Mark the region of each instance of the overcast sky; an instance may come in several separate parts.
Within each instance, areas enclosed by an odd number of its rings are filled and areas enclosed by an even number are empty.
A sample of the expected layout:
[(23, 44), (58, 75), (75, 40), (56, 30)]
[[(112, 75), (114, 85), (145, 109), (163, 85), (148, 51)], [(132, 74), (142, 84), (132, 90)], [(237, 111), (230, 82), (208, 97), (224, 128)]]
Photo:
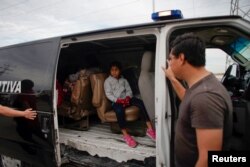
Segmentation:
[[(22, 42), (25, 42), (45, 38), (99, 29), (134, 24), (149, 22), (152, 22), (151, 15), (153, 8), (152, 0), (0, 0), (0, 46), (4, 46)], [(230, 14), (230, 4), (231, 0), (155, 0), (155, 11), (158, 11), (172, 9), (181, 9), (185, 18), (198, 17), (205, 16), (226, 15)], [(250, 0), (240, 0), (240, 5), (244, 11), (250, 8)]]

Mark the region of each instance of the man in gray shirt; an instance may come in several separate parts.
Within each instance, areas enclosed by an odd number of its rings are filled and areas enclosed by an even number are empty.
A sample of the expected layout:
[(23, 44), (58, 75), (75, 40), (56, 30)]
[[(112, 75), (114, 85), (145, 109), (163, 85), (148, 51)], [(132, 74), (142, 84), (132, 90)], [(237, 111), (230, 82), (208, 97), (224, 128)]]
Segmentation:
[[(178, 96), (181, 100), (181, 104), (179, 110), (179, 116), (176, 127), (175, 144), (175, 167), (204, 167), (208, 166), (208, 151), (212, 151), (221, 150), (225, 148), (230, 136), (231, 136), (232, 128), (227, 126), (232, 120), (232, 105), (230, 97), (226, 89), (221, 84), (214, 75), (205, 69), (205, 44), (200, 38), (192, 34), (184, 34), (179, 36), (173, 41), (168, 63), (169, 65), (168, 69), (163, 69), (166, 75), (171, 82)], [(185, 89), (177, 79), (184, 80), (188, 85), (188, 89)]]

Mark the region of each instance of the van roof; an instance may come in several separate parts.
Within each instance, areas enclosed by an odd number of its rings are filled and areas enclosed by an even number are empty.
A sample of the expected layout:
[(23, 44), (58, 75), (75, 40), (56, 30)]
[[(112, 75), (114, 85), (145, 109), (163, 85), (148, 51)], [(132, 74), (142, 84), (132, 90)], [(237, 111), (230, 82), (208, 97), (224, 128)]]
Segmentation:
[(212, 20), (227, 19), (242, 19), (242, 17), (241, 16), (237, 16), (233, 15), (232, 16), (228, 15), (229, 16), (220, 16), (206, 17), (192, 18), (182, 19), (168, 20), (153, 22), (137, 24), (134, 25), (122, 26), (110, 28), (96, 30), (92, 31), (88, 31), (81, 33), (72, 34), (60, 36), (64, 39), (65, 38), (66, 38), (78, 36), (87, 35), (96, 33), (109, 32), (114, 31), (118, 31), (128, 29), (135, 29), (149, 27), (159, 27), (163, 26), (167, 24), (178, 22), (198, 21)]
[(119, 31), (127, 29), (127, 30), (132, 29), (130, 30), (136, 29), (154, 27), (159, 27), (164, 26), (167, 24), (178, 22), (201, 21), (209, 20), (230, 19), (242, 19), (242, 17), (240, 16), (214, 16), (212, 17), (207, 17), (193, 18), (183, 19), (169, 20), (161, 21), (146, 23), (139, 24), (133, 25), (123, 26), (110, 28), (95, 30), (93, 31), (89, 31), (78, 33), (64, 35), (52, 37), (35, 40), (27, 42), (19, 43), (11, 45), (0, 47), (0, 49), (7, 48), (11, 47), (25, 44), (29, 44), (33, 42), (45, 41), (51, 39), (56, 38), (60, 38), (64, 39), (69, 38), (73, 38), (79, 36), (88, 35), (98, 33), (108, 32), (115, 31)]

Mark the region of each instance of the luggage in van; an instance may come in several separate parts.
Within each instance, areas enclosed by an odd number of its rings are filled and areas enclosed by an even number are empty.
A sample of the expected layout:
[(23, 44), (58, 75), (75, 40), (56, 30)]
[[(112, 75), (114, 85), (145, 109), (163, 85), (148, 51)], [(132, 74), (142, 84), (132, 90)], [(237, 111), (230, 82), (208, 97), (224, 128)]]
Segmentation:
[(67, 125), (67, 127), (80, 130), (88, 130), (89, 126), (89, 117), (90, 113), (93, 113), (93, 107), (91, 102), (92, 98), (92, 94), (90, 82), (89, 77), (86, 70), (80, 70), (78, 74), (78, 78), (73, 85), (72, 91), (70, 96), (70, 102), (68, 101), (69, 99), (65, 98), (62, 104), (59, 108), (59, 115), (70, 118), (76, 121), (73, 124)]

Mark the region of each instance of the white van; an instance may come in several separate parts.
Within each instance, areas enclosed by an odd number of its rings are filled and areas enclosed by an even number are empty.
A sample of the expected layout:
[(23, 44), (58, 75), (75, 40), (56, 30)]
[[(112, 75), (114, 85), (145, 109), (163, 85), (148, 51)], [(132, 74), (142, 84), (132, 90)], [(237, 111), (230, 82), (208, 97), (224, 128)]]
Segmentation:
[[(26, 43), (0, 48), (0, 104), (20, 109), (31, 107), (38, 111), (38, 117), (34, 122), (20, 118), (12, 118), (0, 117), (0, 150), (2, 167), (14, 163), (22, 166), (29, 165), (41, 167), (71, 165), (75, 163), (85, 165), (116, 166), (128, 165), (174, 167), (174, 156), (173, 143), (175, 122), (178, 118), (178, 108), (179, 102), (161, 67), (165, 67), (169, 52), (169, 44), (176, 36), (188, 32), (192, 32), (205, 40), (207, 51), (219, 50), (221, 54), (214, 52), (211, 59), (207, 54), (207, 60), (214, 62), (224, 60), (218, 65), (225, 70), (217, 75), (223, 76), (221, 81), (231, 94), (234, 107), (234, 135), (232, 139), (232, 150), (250, 150), (250, 131), (246, 131), (250, 124), (249, 94), (250, 84), (250, 23), (238, 16), (226, 16), (222, 17), (215, 17), (161, 21), (145, 24), (122, 27), (83, 33), (64, 36)], [(142, 99), (149, 113), (150, 118), (155, 124), (157, 137), (155, 143), (145, 136), (144, 126), (139, 117), (129, 125), (134, 131), (135, 137), (139, 144), (136, 148), (130, 148), (123, 142), (116, 123), (109, 118), (109, 113), (102, 108), (103, 98), (102, 82), (108, 73), (108, 67), (111, 61), (120, 61), (123, 66), (122, 74), (127, 78), (132, 88), (134, 95)], [(89, 103), (88, 113), (82, 114), (80, 119), (75, 119), (70, 116), (72, 107), (70, 95), (63, 99), (64, 108), (57, 107), (59, 92), (56, 87), (57, 82), (63, 86), (66, 80), (73, 81), (74, 75), (80, 69), (85, 69), (89, 95)], [(229, 56), (234, 63), (226, 70), (225, 66)], [(18, 84), (21, 84), (21, 92), (15, 91)]]

